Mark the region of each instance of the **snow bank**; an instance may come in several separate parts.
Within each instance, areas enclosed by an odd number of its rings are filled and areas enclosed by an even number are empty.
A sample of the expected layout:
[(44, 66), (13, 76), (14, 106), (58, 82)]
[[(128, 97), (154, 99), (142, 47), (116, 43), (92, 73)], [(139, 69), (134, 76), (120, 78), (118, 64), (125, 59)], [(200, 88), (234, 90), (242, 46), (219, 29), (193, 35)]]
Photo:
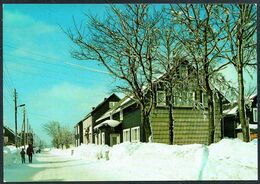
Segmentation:
[(3, 150), (4, 166), (9, 166), (13, 164), (20, 163), (21, 163), (21, 161), (20, 152), (22, 148), (17, 148), (14, 146), (4, 146)]
[(207, 163), (204, 170), (203, 179), (208, 180), (220, 180), (218, 179), (227, 180), (256, 180), (258, 171), (257, 161), (258, 157), (257, 144), (257, 138), (247, 144), (239, 139), (223, 139), (219, 142), (214, 144), (209, 145), (209, 155)]
[[(107, 168), (107, 172), (114, 176), (119, 171), (121, 172), (120, 179), (144, 180), (257, 180), (258, 174), (258, 168), (257, 164), (258, 154), (257, 145), (259, 140), (255, 139), (248, 143), (243, 142), (239, 139), (229, 139), (225, 138), (217, 143), (208, 146), (200, 144), (184, 145), (170, 145), (155, 143), (136, 143), (126, 142), (110, 147), (106, 145), (82, 144), (81, 146), (62, 150), (52, 148), (49, 153), (84, 160), (102, 160), (100, 167)], [(13, 147), (8, 148), (4, 147), (4, 156), (5, 164), (12, 163), (16, 160), (20, 161), (19, 152), (17, 153)]]
[(178, 180), (186, 179), (191, 180), (197, 180), (200, 167), (203, 161), (203, 156), (206, 149), (204, 145), (197, 144), (180, 146), (176, 145), (168, 145), (156, 143), (133, 143), (128, 142), (113, 146), (110, 151), (109, 156), (110, 160), (114, 163), (120, 163), (122, 169), (129, 170), (129, 172), (136, 172), (147, 173), (150, 177), (154, 172), (161, 179), (165, 179), (169, 178)]
[(81, 159), (89, 160), (108, 159), (108, 155), (110, 148), (109, 146), (105, 145), (86, 144), (82, 144), (78, 147), (76, 147), (63, 150), (59, 149), (52, 148), (50, 152), (53, 154), (57, 155), (70, 156)]

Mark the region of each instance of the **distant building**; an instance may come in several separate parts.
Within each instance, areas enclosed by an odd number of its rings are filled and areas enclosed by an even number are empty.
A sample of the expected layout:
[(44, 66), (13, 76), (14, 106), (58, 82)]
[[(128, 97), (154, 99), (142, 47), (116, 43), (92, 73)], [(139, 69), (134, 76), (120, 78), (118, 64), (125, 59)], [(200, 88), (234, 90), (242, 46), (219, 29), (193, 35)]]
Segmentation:
[(74, 128), (75, 130), (75, 145), (78, 146), (82, 143), (86, 144), (91, 143), (97, 143), (98, 140), (94, 138), (93, 128), (96, 124), (96, 120), (101, 117), (104, 113), (114, 106), (120, 99), (117, 95), (113, 94), (108, 97), (109, 98), (104, 98), (103, 102), (102, 102), (95, 107), (93, 107), (91, 112), (86, 115), (83, 119), (76, 124)]
[[(3, 126), (3, 130), (4, 142), (4, 146), (7, 145), (15, 145), (15, 132), (13, 130), (6, 126)], [(17, 140), (19, 144), (20, 141), (20, 136), (18, 134)]]

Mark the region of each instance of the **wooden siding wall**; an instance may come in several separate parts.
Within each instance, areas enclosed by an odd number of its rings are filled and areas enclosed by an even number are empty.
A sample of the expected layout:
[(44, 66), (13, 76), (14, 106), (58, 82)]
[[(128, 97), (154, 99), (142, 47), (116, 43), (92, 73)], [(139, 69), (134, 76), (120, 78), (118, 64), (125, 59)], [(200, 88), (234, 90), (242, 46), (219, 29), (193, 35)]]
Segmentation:
[[(175, 120), (174, 125), (174, 144), (180, 144), (178, 145), (199, 143), (200, 144), (208, 144), (208, 129), (209, 125), (208, 122), (207, 109), (204, 112), (190, 108), (177, 108), (177, 107), (173, 109), (173, 115)], [(153, 136), (154, 142), (163, 143), (169, 144), (169, 113), (167, 108), (154, 108), (152, 115), (152, 126)], [(221, 119), (219, 103), (215, 103), (215, 124), (216, 128), (215, 135), (215, 142), (218, 142), (221, 138)]]
[(151, 114), (151, 121), (153, 136), (153, 141), (158, 143), (162, 143), (169, 144), (169, 112), (167, 108), (154, 108)]

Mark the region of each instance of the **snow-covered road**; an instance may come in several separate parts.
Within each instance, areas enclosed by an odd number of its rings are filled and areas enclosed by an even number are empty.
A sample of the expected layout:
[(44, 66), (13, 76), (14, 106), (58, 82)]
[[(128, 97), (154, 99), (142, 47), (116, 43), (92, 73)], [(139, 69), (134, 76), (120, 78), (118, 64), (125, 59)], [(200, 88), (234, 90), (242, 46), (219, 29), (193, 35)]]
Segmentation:
[[(73, 159), (69, 157), (64, 157), (52, 155), (47, 152), (38, 154), (34, 154), (33, 163), (29, 164), (27, 157), (26, 164), (18, 164), (4, 168), (4, 177), (5, 181), (9, 182), (20, 181), (72, 181), (105, 180), (112, 180), (112, 178), (105, 174), (99, 174), (106, 171), (100, 167), (104, 161), (86, 161), (77, 159)], [(102, 169), (99, 171), (96, 169)]]

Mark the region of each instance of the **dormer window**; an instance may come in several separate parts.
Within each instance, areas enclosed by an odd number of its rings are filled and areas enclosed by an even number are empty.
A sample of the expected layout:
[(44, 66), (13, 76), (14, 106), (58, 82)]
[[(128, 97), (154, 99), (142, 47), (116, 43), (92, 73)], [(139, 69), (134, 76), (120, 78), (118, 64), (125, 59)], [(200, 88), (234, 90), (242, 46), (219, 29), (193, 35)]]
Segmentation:
[(109, 103), (109, 108), (111, 108), (115, 106), (117, 102), (112, 102), (114, 101), (110, 102)]
[(188, 74), (188, 70), (187, 66), (180, 66), (179, 70), (179, 74), (181, 78), (187, 78)]
[(156, 103), (157, 101), (157, 106), (166, 106), (166, 95), (165, 91), (157, 91), (157, 96)]

